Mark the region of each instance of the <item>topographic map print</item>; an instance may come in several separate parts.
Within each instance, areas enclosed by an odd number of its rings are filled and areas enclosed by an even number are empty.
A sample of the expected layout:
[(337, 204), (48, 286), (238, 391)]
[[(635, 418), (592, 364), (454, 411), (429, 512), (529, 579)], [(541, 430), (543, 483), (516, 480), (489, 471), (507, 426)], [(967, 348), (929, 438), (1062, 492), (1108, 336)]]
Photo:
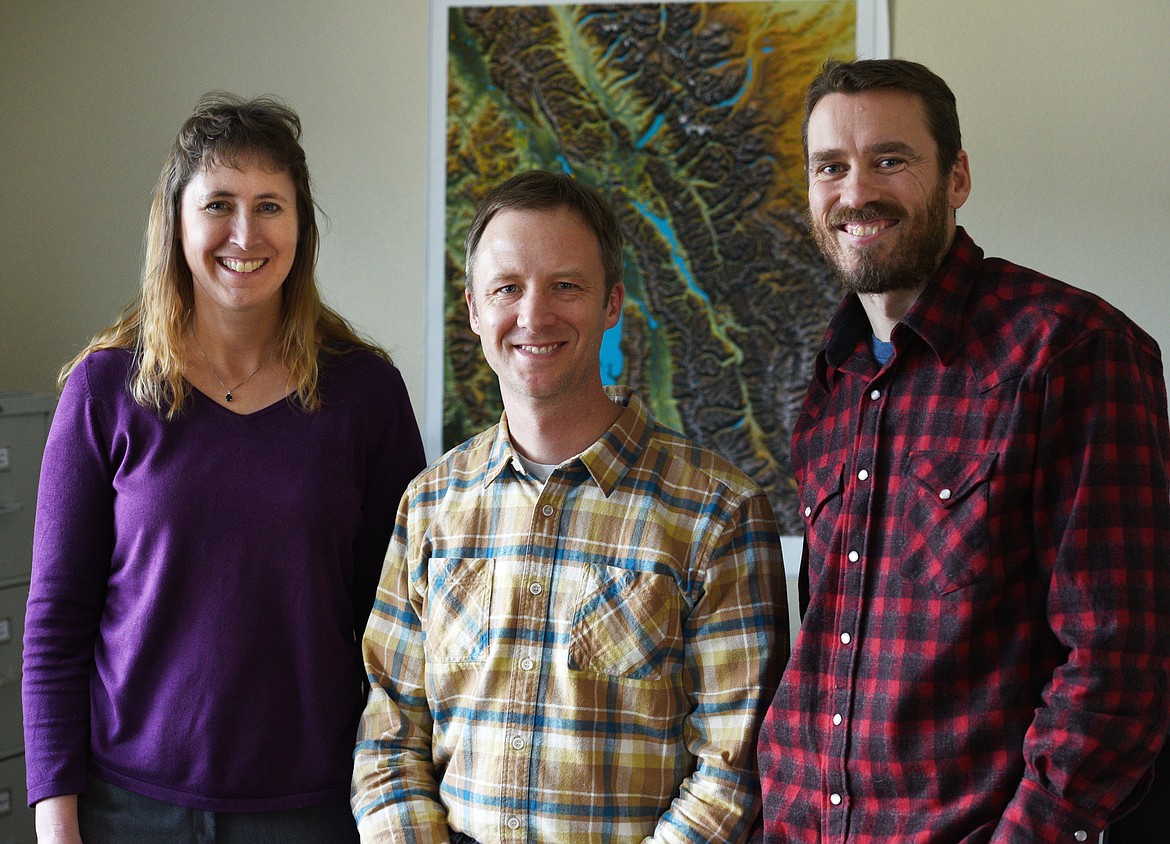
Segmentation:
[(746, 471), (766, 490), (785, 534), (801, 533), (789, 456), (790, 438), (829, 315), (841, 295), (805, 227), (806, 198), (800, 132), (804, 88), (827, 56), (854, 57), (856, 3), (820, 1), (462, 7), (449, 9), (445, 274), (444, 449), (497, 422), (502, 409), (496, 378), (484, 361), (464, 306), (463, 242), (477, 204), (490, 189), (516, 172), (536, 168), (563, 170), (599, 189), (616, 207), (626, 238), (626, 301), (620, 324), (608, 332), (602, 354), (603, 381), (629, 384), (647, 400), (659, 420), (719, 452)]

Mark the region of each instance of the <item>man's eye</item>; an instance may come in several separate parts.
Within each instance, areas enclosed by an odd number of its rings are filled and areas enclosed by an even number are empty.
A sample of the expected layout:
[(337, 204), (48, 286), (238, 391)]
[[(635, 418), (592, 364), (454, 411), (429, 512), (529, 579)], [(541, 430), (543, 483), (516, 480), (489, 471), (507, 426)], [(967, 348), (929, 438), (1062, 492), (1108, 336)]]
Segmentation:
[(844, 170), (843, 166), (838, 164), (825, 164), (817, 169), (817, 173), (821, 175), (832, 176), (841, 174)]
[(883, 169), (892, 169), (899, 166), (904, 162), (899, 158), (884, 158), (879, 161), (879, 166)]

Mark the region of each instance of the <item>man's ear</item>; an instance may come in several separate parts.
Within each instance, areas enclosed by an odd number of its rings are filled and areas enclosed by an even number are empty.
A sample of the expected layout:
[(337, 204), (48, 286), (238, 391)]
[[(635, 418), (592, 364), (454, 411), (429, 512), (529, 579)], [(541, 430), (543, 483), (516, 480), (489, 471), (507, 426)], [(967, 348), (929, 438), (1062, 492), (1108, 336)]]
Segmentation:
[(469, 324), (474, 333), (480, 335), (480, 328), (478, 315), (473, 292), (470, 286), (465, 287), (465, 300), (467, 304), (469, 315)]
[(605, 329), (613, 328), (618, 322), (621, 316), (624, 299), (624, 283), (618, 282), (610, 292), (606, 308)]
[(956, 161), (947, 177), (948, 205), (953, 210), (957, 210), (965, 203), (970, 194), (972, 186), (969, 159), (966, 151), (960, 150), (957, 156)]

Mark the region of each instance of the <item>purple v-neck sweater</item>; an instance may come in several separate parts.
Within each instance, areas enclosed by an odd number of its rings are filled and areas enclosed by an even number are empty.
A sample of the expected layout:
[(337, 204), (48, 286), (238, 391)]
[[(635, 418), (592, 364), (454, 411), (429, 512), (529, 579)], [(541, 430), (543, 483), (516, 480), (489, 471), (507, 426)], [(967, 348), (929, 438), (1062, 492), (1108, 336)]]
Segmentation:
[(263, 811), (318, 804), (348, 795), (356, 723), (362, 706), (360, 643), (401, 492), (424, 463), (420, 437), (403, 381), (394, 366), (366, 351), (324, 357), (319, 380), (324, 407), (312, 414), (285, 400), (250, 415), (238, 416), (196, 391), (183, 417), (169, 422), (133, 401), (127, 386), (134, 361), (125, 349), (93, 353), (73, 372), (62, 394), (45, 451), (37, 508), (32, 581), (25, 632), (24, 699), (29, 801), (85, 791), (87, 768), (108, 781), (154, 798), (212, 811)]

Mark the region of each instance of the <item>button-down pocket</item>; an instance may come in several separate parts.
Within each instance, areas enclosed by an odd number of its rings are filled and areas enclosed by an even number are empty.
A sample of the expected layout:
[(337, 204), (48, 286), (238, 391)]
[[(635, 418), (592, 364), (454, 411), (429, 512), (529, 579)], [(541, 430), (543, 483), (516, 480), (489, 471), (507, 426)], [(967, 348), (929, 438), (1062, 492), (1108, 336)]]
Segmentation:
[(909, 453), (905, 469), (906, 479), (901, 496), (898, 525), (904, 536), (902, 575), (908, 578), (928, 577), (937, 592), (944, 594), (972, 585), (990, 574), (990, 529), (988, 524), (990, 483), (997, 457), (996, 453), (986, 454), (920, 451)]
[(437, 663), (479, 662), (486, 655), (490, 638), (489, 627), (494, 560), (481, 558), (433, 558), (428, 561), (428, 585), (425, 650), (428, 661)]
[(570, 633), (569, 668), (576, 670), (588, 670), (624, 678), (654, 680), (677, 673), (682, 665), (681, 598), (674, 580), (667, 576), (600, 565), (588, 565), (583, 569), (581, 596)]
[(804, 522), (809, 553), (809, 591), (814, 593), (824, 565), (831, 553), (833, 538), (841, 513), (844, 484), (844, 465), (835, 465), (808, 472), (800, 489), (800, 500), (801, 516)]

